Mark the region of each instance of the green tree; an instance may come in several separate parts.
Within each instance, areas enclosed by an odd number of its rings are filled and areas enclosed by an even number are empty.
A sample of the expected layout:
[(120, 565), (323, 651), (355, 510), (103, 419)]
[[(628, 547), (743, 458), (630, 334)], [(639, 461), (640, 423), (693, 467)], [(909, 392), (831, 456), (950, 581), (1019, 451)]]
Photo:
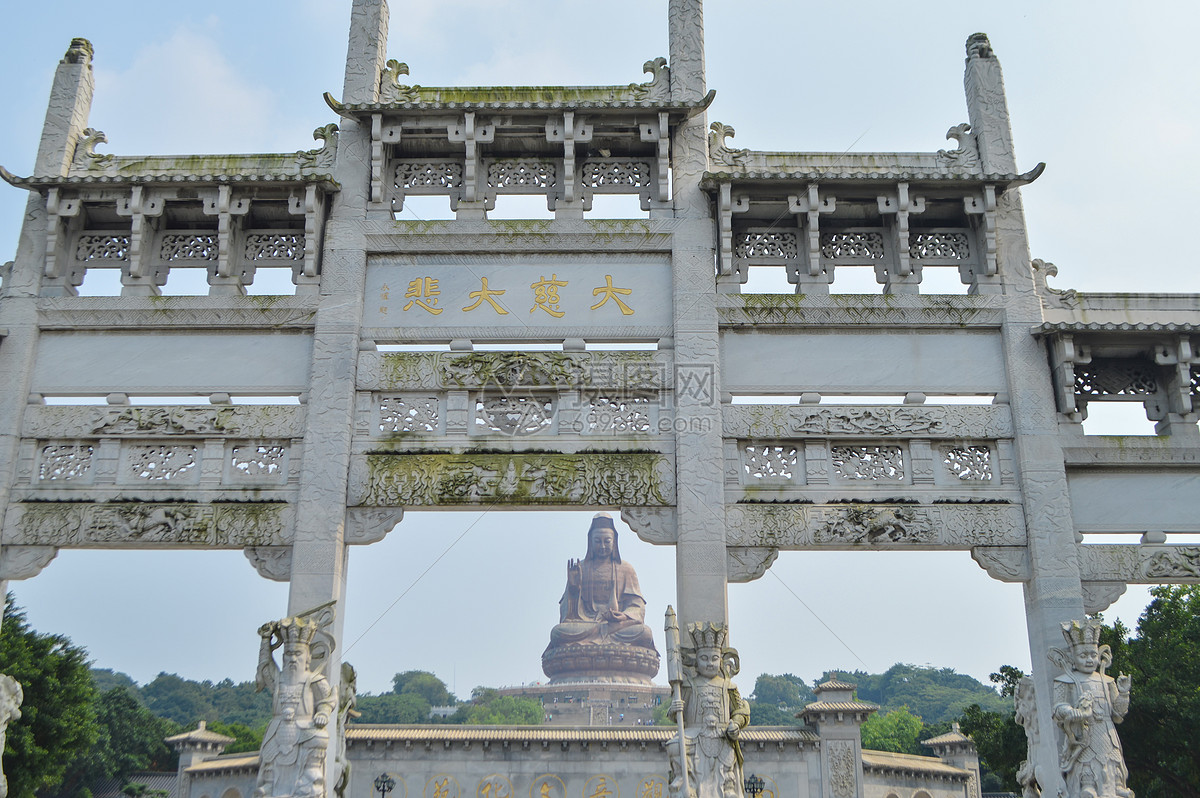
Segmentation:
[(1114, 661), (1108, 672), (1114, 677), (1124, 671), (1132, 676), (1132, 700), (1126, 719), (1118, 728), (1130, 774), (1129, 785), (1140, 798), (1200, 798), (1200, 757), (1195, 746), (1200, 737), (1200, 585), (1154, 587), (1150, 592), (1153, 598), (1138, 621), (1136, 636), (1131, 637), (1119, 622), (1105, 631), (1102, 640), (1113, 648)]
[(432, 706), (445, 706), (459, 703), (456, 698), (448, 689), (445, 683), (434, 674), (426, 671), (412, 670), (396, 674), (393, 678), (393, 692), (399, 694), (414, 694), (421, 697)]
[(38, 790), (53, 790), (60, 784), (69, 763), (87, 752), (99, 735), (93, 702), (95, 696), (85, 650), (73, 645), (65, 636), (39, 633), (29, 627), (24, 614), (8, 595), (0, 630), (0, 660), (4, 671), (22, 684), (24, 699), (21, 709), (22, 717), (9, 725), (3, 764), (12, 798), (32, 798)]
[(94, 686), (98, 694), (103, 694), (116, 687), (126, 687), (141, 701), (139, 689), (135, 681), (124, 672), (116, 672), (111, 669), (103, 669), (92, 667), (90, 671)]
[(545, 712), (543, 705), (536, 699), (517, 696), (497, 696), (485, 703), (471, 704), (467, 709), (464, 723), (472, 725), (537, 725), (543, 723)]
[(234, 742), (227, 746), (223, 753), (231, 754), (256, 751), (260, 750), (266, 726), (262, 725), (256, 728), (252, 728), (242, 723), (224, 723), (219, 721), (208, 724), (207, 728), (213, 732), (234, 738)]
[(410, 724), (427, 722), (430, 714), (430, 704), (422, 696), (411, 693), (406, 694), (387, 693), (379, 695), (362, 695), (358, 697), (355, 709), (361, 714), (354, 722), (358, 723), (371, 724), (387, 723), (394, 724), (399, 723)]
[(763, 673), (756, 679), (754, 691), (749, 701), (792, 709), (797, 709), (814, 700), (813, 693), (804, 680), (789, 673), (777, 675)]
[(205, 686), (198, 682), (186, 680), (175, 674), (160, 673), (155, 679), (141, 689), (141, 694), (148, 708), (156, 715), (185, 726), (193, 725), (201, 719), (211, 722), (218, 720), (219, 716), (213, 703), (212, 685)]
[(165, 743), (164, 739), (180, 730), (176, 724), (155, 716), (140, 702), (135, 694), (126, 687), (115, 687), (98, 696), (95, 702), (95, 712), (98, 729), (97, 739), (86, 753), (71, 762), (63, 782), (68, 793), (83, 789), (101, 779), (115, 778), (123, 782), (134, 772), (142, 770), (174, 770), (177, 766), (177, 757)]
[(750, 713), (749, 726), (794, 726), (801, 725), (801, 721), (795, 717), (797, 709), (791, 708), (781, 709), (778, 705), (755, 701), (749, 701)]
[(867, 749), (919, 755), (925, 753), (920, 744), (924, 725), (920, 717), (911, 713), (906, 706), (888, 712), (874, 714), (863, 723), (860, 730), (862, 746)]
[(1006, 712), (1011, 708), (994, 690), (968, 675), (960, 674), (949, 668), (936, 669), (897, 663), (882, 674), (853, 673), (846, 680), (857, 683), (859, 700), (879, 704), (885, 712), (905, 706), (931, 724), (953, 720), (972, 704), (979, 704), (985, 711)]

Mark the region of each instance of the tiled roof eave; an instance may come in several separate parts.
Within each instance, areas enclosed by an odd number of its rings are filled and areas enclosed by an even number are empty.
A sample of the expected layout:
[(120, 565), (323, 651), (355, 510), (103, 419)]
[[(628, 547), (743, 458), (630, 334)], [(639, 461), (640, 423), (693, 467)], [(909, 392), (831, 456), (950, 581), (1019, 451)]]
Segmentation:
[(1193, 333), (1200, 332), (1200, 324), (1181, 322), (1099, 322), (1068, 321), (1064, 322), (1045, 322), (1031, 327), (1031, 334), (1042, 336), (1062, 332), (1152, 332)]
[(0, 167), (0, 178), (14, 187), (36, 190), (44, 188), (66, 186), (176, 185), (183, 184), (267, 184), (298, 185), (319, 184), (329, 191), (341, 190), (331, 174), (272, 174), (260, 173), (241, 174), (157, 174), (38, 176), (18, 177)]
[(706, 171), (701, 177), (700, 188), (709, 191), (716, 191), (722, 183), (744, 181), (769, 182), (805, 182), (868, 181), (889, 182), (938, 183), (972, 185), (997, 184), (1007, 187), (1025, 185), (1037, 179), (1044, 170), (1044, 164), (1039, 164), (1033, 169), (1023, 174), (1003, 173), (972, 173), (937, 170), (853, 171), (806, 170), (800, 171), (740, 170)]

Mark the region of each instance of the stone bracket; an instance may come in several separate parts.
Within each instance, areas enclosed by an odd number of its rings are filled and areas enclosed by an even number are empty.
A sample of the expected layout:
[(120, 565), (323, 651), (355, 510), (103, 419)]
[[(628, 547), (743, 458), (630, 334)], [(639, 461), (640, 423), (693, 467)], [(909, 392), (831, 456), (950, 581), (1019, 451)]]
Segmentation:
[(293, 558), (293, 551), (291, 546), (281, 546), (279, 547), (247, 547), (243, 549), (243, 553), (260, 575), (273, 581), (284, 582), (290, 581)]
[(5, 546), (0, 549), (0, 582), (27, 579), (38, 575), (58, 554), (58, 548), (51, 546)]
[(355, 507), (348, 508), (344, 539), (347, 544), (371, 544), (382, 540), (402, 520), (404, 513), (403, 508), (379, 508)]
[(822, 195), (817, 184), (809, 184), (805, 194), (788, 196), (789, 212), (799, 217), (805, 245), (799, 248), (805, 253), (805, 267), (797, 271), (798, 286), (802, 292), (828, 293), (828, 284), (833, 281), (832, 266), (828, 272), (822, 269), (820, 238), (820, 214), (835, 212), (837, 201), (833, 195)]
[(777, 558), (780, 551), (776, 548), (764, 547), (728, 547), (726, 551), (727, 561), (727, 578), (729, 582), (741, 583), (753, 581), (763, 576)]
[(644, 541), (655, 545), (674, 544), (678, 541), (677, 513), (674, 507), (655, 507), (632, 506), (620, 508), (621, 519)]

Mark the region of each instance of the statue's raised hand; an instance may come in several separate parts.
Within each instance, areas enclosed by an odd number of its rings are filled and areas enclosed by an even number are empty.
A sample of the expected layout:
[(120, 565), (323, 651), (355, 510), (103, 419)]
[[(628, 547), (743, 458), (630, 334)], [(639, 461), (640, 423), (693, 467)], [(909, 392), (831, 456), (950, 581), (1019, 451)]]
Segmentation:
[(1116, 685), (1119, 693), (1128, 694), (1131, 688), (1131, 677), (1127, 674), (1120, 674), (1116, 680)]

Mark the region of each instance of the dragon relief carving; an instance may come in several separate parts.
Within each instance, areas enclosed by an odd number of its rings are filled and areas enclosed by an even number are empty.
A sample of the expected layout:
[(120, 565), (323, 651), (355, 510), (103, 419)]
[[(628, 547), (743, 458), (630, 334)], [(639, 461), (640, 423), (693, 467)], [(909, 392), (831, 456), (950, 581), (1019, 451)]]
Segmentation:
[(667, 59), (661, 56), (647, 61), (643, 64), (643, 72), (652, 76), (648, 82), (640, 84), (630, 84), (628, 88), (633, 100), (654, 100), (666, 102), (670, 100), (670, 70), (667, 64)]
[(737, 168), (744, 166), (749, 153), (748, 149), (735, 149), (727, 146), (726, 140), (735, 137), (735, 128), (715, 121), (710, 124), (710, 132), (708, 138), (710, 163), (714, 166), (721, 166)]
[(339, 129), (337, 123), (330, 123), (313, 130), (313, 139), (322, 143), (319, 147), (306, 151), (297, 151), (296, 156), (297, 165), (302, 169), (309, 168), (332, 168), (335, 163)]
[(901, 506), (878, 507), (867, 505), (852, 505), (828, 520), (814, 532), (814, 540), (819, 543), (847, 543), (855, 545), (885, 542), (896, 543), (919, 543), (932, 542), (937, 538), (927, 511)]
[(97, 503), (38, 502), (17, 505), (15, 529), (4, 536), (17, 543), (31, 545), (75, 547), (141, 546), (156, 544), (234, 547), (283, 545), (291, 533), (291, 507), (281, 503), (238, 503), (216, 504), (128, 502)]
[(937, 150), (936, 159), (939, 165), (956, 172), (963, 171), (976, 172), (980, 170), (981, 164), (974, 136), (970, 134), (971, 127), (970, 123), (961, 123), (950, 128), (946, 134), (946, 140), (954, 139), (957, 145), (954, 150)]

